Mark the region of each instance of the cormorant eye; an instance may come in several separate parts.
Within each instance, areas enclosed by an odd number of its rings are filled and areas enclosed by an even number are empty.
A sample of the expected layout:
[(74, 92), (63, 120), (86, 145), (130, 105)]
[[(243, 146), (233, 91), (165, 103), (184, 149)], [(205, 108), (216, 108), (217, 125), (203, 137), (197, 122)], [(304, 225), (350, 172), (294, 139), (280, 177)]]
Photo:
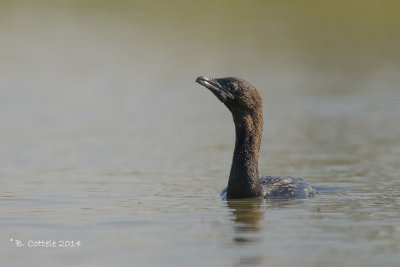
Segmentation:
[(238, 88), (236, 83), (230, 83), (229, 82), (228, 87), (231, 91), (236, 91), (237, 89)]

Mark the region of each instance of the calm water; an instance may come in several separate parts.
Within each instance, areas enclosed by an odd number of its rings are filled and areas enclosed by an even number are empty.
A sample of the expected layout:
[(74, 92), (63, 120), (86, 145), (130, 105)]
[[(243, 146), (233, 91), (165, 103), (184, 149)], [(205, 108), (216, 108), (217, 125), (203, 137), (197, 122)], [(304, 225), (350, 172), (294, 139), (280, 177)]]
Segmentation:
[[(2, 266), (238, 266), (400, 266), (400, 89), (400, 33), (399, 4), (393, 0), (374, 3), (355, 1), (311, 1), (256, 1), (215, 3), (211, 1), (193, 2), (165, 1), (161, 3), (82, 1), (1, 1), (0, 18), (0, 261)], [(233, 149), (234, 129), (230, 114), (212, 94), (193, 82), (198, 75), (217, 77), (230, 75), (244, 78), (256, 85), (264, 99), (264, 132), (260, 158), (260, 173), (266, 175), (289, 175), (303, 177), (316, 186), (321, 195), (313, 199), (269, 201), (249, 200), (222, 201), (218, 195), (227, 182)], [(28, 247), (39, 240), (65, 241), (74, 241), (75, 247)]]

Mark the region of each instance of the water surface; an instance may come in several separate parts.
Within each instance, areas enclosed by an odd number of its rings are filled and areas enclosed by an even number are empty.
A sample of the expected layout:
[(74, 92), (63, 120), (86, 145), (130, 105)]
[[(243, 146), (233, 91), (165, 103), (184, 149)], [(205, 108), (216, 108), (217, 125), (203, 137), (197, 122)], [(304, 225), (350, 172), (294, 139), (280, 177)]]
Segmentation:
[[(352, 0), (320, 3), (315, 1), (245, 2), (181, 2), (143, 3), (135, 1), (2, 1), (0, 13), (0, 189), (1, 224), (0, 237), (1, 264), (5, 266), (110, 266), (234, 266), (245, 265), (270, 266), (397, 266), (400, 261), (400, 172), (399, 163), (400, 151), (399, 28), (398, 3), (392, 0), (374, 3)], [(233, 151), (234, 129), (230, 114), (212, 94), (193, 82), (198, 75), (217, 77), (231, 75), (248, 79), (258, 88), (264, 100), (264, 131), (260, 157), (260, 174), (303, 176), (321, 192), (317, 198), (304, 200), (220, 200), (219, 193), (226, 185)], [(80, 247), (28, 247), (29, 240), (80, 241)], [(17, 241), (26, 246), (17, 248)]]

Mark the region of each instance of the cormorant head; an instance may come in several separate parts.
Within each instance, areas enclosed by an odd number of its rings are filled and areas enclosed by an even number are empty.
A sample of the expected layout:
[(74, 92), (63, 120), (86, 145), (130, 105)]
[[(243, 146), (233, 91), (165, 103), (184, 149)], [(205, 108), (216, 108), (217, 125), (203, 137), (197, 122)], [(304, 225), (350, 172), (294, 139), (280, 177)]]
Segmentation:
[(216, 95), (219, 100), (224, 103), (233, 114), (256, 113), (262, 110), (262, 99), (255, 87), (248, 82), (244, 80), (237, 78), (233, 77), (217, 78), (209, 78), (201, 76), (196, 79), (196, 82), (202, 85), (207, 88)]

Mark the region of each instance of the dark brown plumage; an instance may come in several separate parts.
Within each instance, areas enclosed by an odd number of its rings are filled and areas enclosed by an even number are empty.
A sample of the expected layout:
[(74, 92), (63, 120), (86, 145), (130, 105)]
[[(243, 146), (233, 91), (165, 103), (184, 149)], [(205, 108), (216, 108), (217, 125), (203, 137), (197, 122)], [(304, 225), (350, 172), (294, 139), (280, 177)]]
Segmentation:
[(300, 178), (288, 177), (276, 177), (268, 176), (260, 179), (258, 172), (258, 159), (262, 135), (263, 126), (262, 99), (256, 88), (247, 81), (237, 78), (231, 77), (211, 79), (206, 77), (200, 76), (195, 81), (204, 86), (217, 96), (218, 99), (225, 104), (232, 114), (236, 132), (236, 137), (235, 146), (230, 174), (227, 189), (223, 191), (228, 199), (241, 198), (261, 197), (270, 198), (305, 198), (313, 196), (316, 193), (313, 187)]

